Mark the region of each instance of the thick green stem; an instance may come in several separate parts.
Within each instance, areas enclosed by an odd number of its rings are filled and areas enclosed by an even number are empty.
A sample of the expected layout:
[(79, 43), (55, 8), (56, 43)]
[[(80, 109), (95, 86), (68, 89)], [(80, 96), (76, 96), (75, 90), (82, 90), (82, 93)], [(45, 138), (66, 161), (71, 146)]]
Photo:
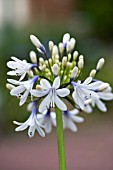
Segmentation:
[(59, 170), (66, 170), (66, 160), (65, 156), (64, 141), (63, 127), (62, 116), (62, 111), (57, 108), (56, 109), (56, 125), (57, 123), (56, 127), (57, 131), (57, 135), (58, 149), (59, 164)]

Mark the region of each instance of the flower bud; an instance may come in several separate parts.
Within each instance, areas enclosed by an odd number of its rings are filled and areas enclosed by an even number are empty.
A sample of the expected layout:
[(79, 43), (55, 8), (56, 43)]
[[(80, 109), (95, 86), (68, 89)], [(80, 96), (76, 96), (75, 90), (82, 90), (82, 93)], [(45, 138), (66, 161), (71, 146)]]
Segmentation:
[(41, 85), (36, 84), (38, 85), (36, 85), (36, 90), (42, 90), (42, 89)]
[(78, 67), (79, 69), (83, 69), (84, 64), (84, 60), (82, 59), (81, 58), (78, 62)]
[(98, 72), (103, 66), (105, 62), (105, 60), (106, 59), (102, 58), (98, 61), (96, 69)]
[(71, 45), (71, 50), (73, 50), (75, 46), (76, 40), (73, 38), (70, 39)]
[(63, 44), (66, 44), (70, 39), (70, 35), (71, 34), (68, 33), (64, 34), (63, 39)]
[(49, 41), (49, 50), (52, 51), (53, 49), (54, 43), (51, 41)]
[(68, 54), (71, 50), (71, 42), (69, 40), (67, 43), (66, 50)]
[(56, 77), (58, 75), (59, 69), (58, 65), (56, 64), (54, 64), (52, 68), (53, 73)]
[(63, 53), (64, 49), (63, 43), (59, 43), (59, 50), (61, 54)]
[(58, 54), (58, 47), (55, 45), (53, 46), (52, 55), (54, 55)]
[(73, 60), (76, 60), (78, 56), (78, 52), (76, 51), (74, 51), (73, 56)]
[(31, 51), (30, 54), (30, 58), (32, 62), (32, 63), (37, 64), (37, 57), (35, 52), (33, 51)]
[(89, 77), (93, 77), (92, 78), (95, 76), (96, 72), (96, 71), (94, 68), (93, 71), (92, 69), (89, 75)]
[(66, 66), (67, 64), (67, 57), (63, 57), (62, 62), (62, 66)]
[(32, 42), (36, 47), (39, 52), (44, 53), (46, 52), (45, 48), (41, 43), (37, 37), (33, 35), (30, 35), (30, 38)]
[(78, 68), (79, 67), (75, 66), (72, 71), (71, 74), (71, 78), (75, 78), (77, 76), (78, 72)]

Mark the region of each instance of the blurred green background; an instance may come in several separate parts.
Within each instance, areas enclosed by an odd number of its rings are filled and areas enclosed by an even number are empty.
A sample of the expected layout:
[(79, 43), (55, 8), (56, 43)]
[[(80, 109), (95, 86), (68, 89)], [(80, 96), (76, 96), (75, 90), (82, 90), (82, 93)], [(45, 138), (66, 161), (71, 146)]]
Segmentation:
[[(6, 62), (9, 61), (12, 55), (22, 59), (26, 58), (29, 62), (29, 52), (32, 50), (37, 51), (30, 41), (29, 36), (31, 34), (35, 34), (48, 49), (48, 41), (53, 40), (56, 44), (61, 40), (64, 33), (69, 32), (71, 36), (75, 37), (77, 41), (76, 48), (80, 53), (84, 55), (85, 59), (84, 78), (89, 74), (91, 68), (94, 69), (99, 58), (103, 57), (106, 59), (106, 63), (104, 67), (97, 77), (97, 78), (110, 83), (113, 88), (113, 21), (113, 1), (111, 0), (100, 1), (96, 0), (95, 1), (85, 0), (63, 0), (65, 1), (57, 0), (58, 1), (52, 0), (0, 0), (0, 76), (1, 80), (0, 81), (0, 133), (1, 138), (5, 138), (16, 135), (17, 139), (18, 134), (15, 134), (14, 129), (15, 127), (12, 122), (14, 120), (23, 121), (27, 118), (29, 114), (26, 110), (26, 105), (21, 107), (18, 106), (18, 101), (14, 97), (10, 96), (8, 91), (5, 86), (7, 77), (7, 73), (8, 69), (6, 66)], [(82, 129), (90, 130), (91, 127), (95, 128), (98, 134), (98, 128), (101, 126), (105, 128), (108, 125), (110, 125), (106, 134), (113, 128), (112, 124), (113, 122), (113, 106), (112, 102), (107, 102), (108, 109), (108, 113), (102, 113), (96, 109), (92, 115), (83, 115), (87, 120), (81, 127), (80, 135), (82, 135)], [(90, 125), (92, 120), (94, 126)], [(113, 170), (113, 164), (112, 166), (109, 170)], [(7, 170), (4, 164), (3, 169)], [(50, 139), (52, 139), (52, 135), (50, 135)], [(73, 165), (73, 168), (70, 170), (75, 170)], [(23, 136), (27, 133), (25, 132)]]

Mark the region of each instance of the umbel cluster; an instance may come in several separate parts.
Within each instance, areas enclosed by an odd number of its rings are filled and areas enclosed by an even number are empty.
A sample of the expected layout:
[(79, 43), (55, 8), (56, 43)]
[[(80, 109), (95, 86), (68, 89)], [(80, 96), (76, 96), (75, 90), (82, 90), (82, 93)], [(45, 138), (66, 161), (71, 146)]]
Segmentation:
[[(39, 52), (38, 55), (33, 51), (30, 52), (30, 57), (31, 63), (29, 63), (25, 60), (21, 60), (13, 56), (11, 57), (11, 61), (7, 61), (7, 66), (12, 70), (6, 74), (14, 77), (14, 79), (7, 79), (8, 83), (7, 82), (6, 87), (10, 90), (10, 94), (18, 99), (19, 99), (19, 105), (22, 106), (26, 101), (28, 105), (27, 109), (30, 113), (29, 118), (23, 123), (15, 121), (13, 123), (19, 126), (14, 130), (18, 131), (22, 131), (28, 128), (28, 133), (29, 137), (33, 137), (36, 129), (43, 138), (45, 135), (45, 133), (50, 133), (52, 130), (52, 126), (56, 126), (56, 116), (55, 109), (56, 107), (62, 111), (63, 127), (64, 129), (67, 128), (76, 133), (77, 129), (76, 123), (81, 123), (85, 119), (78, 115), (82, 111), (88, 113), (92, 113), (93, 107), (97, 106), (97, 108), (103, 112), (107, 111), (106, 104), (105, 106), (104, 101), (111, 100), (113, 99), (113, 95), (111, 86), (107, 83), (102, 81), (95, 78), (96, 74), (100, 71), (105, 62), (104, 58), (99, 59), (95, 69), (92, 69), (87, 78), (84, 81), (82, 71), (84, 67), (84, 56), (78, 53), (75, 49), (76, 40), (73, 38), (71, 38), (69, 33), (65, 33), (62, 40), (58, 45), (55, 45), (53, 41), (49, 41), (48, 46), (50, 51), (47, 53), (45, 48), (36, 36), (30, 34), (30, 39), (31, 41)], [(69, 105), (71, 105), (73, 109), (69, 111)], [(40, 52), (42, 57), (38, 57)]]

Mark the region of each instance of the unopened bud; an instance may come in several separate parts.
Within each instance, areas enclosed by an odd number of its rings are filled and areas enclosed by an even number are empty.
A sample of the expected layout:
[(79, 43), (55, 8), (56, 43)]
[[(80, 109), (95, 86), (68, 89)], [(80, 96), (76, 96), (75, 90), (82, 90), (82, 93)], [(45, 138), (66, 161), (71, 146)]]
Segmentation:
[(59, 50), (61, 54), (63, 53), (64, 49), (63, 43), (59, 43)]
[(30, 54), (30, 58), (32, 62), (32, 63), (37, 64), (37, 57), (35, 52), (33, 51), (31, 51)]
[(83, 69), (84, 64), (84, 60), (82, 59), (81, 58), (78, 62), (78, 67), (79, 69)]
[(95, 76), (96, 72), (96, 71), (94, 68), (93, 71), (92, 69), (89, 75), (89, 77), (93, 77), (92, 78)]
[(71, 74), (71, 78), (75, 78), (77, 76), (78, 72), (78, 68), (79, 67), (75, 66), (72, 71)]
[(64, 34), (63, 39), (63, 44), (66, 44), (70, 39), (70, 35), (71, 34), (68, 33)]
[(36, 36), (32, 35), (30, 35), (30, 38), (32, 42), (36, 47), (39, 52), (45, 53), (46, 51), (45, 52), (45, 47), (44, 47)]
[(79, 61), (81, 58), (83, 60), (84, 59), (83, 55), (80, 55), (79, 57)]
[(69, 40), (67, 43), (66, 50), (68, 54), (71, 50), (71, 42)]
[(49, 41), (49, 50), (52, 51), (53, 49), (54, 43), (51, 41)]
[(7, 89), (12, 90), (15, 86), (9, 83), (7, 83), (6, 86)]
[(76, 51), (74, 51), (73, 56), (73, 60), (76, 60), (78, 56), (78, 52)]
[(59, 66), (56, 64), (54, 64), (52, 68), (53, 74), (57, 76), (59, 71)]
[(105, 60), (106, 59), (102, 58), (98, 61), (96, 69), (98, 72), (103, 66), (105, 62)]
[(72, 60), (71, 59), (71, 54), (69, 52), (68, 57), (68, 61)]
[(67, 57), (63, 57), (62, 62), (62, 66), (66, 66), (67, 64)]
[(32, 70), (29, 70), (28, 73), (29, 77), (33, 77), (34, 75)]
[(52, 55), (54, 55), (58, 54), (58, 47), (55, 45), (53, 46)]
[(44, 64), (44, 59), (40, 57), (39, 60), (41, 64)]
[(36, 85), (36, 90), (42, 90), (42, 89), (41, 85)]
[(71, 45), (71, 50), (73, 50), (75, 46), (76, 40), (73, 38), (70, 39)]

